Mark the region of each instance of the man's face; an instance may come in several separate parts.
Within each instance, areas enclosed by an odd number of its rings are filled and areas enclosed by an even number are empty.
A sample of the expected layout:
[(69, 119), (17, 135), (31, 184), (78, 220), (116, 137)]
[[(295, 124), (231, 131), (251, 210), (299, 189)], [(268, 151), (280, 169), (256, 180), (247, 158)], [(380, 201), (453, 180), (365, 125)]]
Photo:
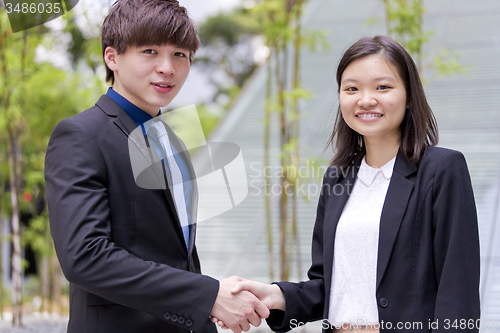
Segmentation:
[(151, 45), (136, 47), (129, 47), (125, 53), (120, 54), (112, 47), (107, 48), (105, 54), (105, 60), (107, 65), (114, 73), (114, 82), (113, 89), (135, 105), (148, 113), (153, 117), (157, 115), (160, 108), (169, 104), (179, 92), (187, 77), (190, 69), (189, 50), (178, 47), (169, 44), (159, 45)]

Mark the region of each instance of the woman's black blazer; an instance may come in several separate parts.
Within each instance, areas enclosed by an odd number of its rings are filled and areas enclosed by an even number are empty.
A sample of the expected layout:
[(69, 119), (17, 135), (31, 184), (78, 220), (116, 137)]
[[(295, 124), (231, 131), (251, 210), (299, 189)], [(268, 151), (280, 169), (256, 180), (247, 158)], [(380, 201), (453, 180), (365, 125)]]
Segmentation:
[[(469, 174), (464, 156), (459, 152), (442, 148), (429, 147), (417, 165), (410, 165), (399, 150), (381, 216), (378, 251), (376, 296), (382, 332), (395, 331), (418, 332), (478, 332), (480, 312), (479, 290), (480, 272), (479, 240), (476, 208)], [(288, 331), (302, 323), (328, 318), (335, 235), (337, 224), (354, 184), (360, 163), (359, 158), (356, 164), (343, 170), (332, 166), (326, 172), (318, 205), (312, 244), (312, 265), (308, 273), (309, 281), (297, 283), (285, 282), (277, 283), (285, 293), (286, 303), (286, 312), (273, 310), (268, 322), (271, 328), (278, 332)], [(326, 328), (329, 324), (323, 320), (322, 327)]]

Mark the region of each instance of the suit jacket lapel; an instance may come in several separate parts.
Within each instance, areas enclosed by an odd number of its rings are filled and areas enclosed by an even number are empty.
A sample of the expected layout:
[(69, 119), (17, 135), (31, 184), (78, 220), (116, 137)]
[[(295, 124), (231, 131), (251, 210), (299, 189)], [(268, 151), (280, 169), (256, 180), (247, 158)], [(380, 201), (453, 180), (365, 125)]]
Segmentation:
[[(123, 109), (107, 95), (103, 95), (97, 102), (96, 105), (104, 111), (107, 115), (115, 118), (114, 123), (129, 139), (132, 131), (136, 129), (137, 125)], [(182, 239), (184, 243), (183, 233), (172, 196), (168, 188), (163, 188), (163, 192), (170, 207), (173, 213), (174, 218), (178, 227), (179, 235)], [(144, 155), (147, 160), (150, 160), (148, 156), (149, 154), (145, 151), (144, 147), (146, 147), (146, 138), (143, 143), (133, 139), (131, 140)], [(162, 179), (159, 179), (159, 182), (166, 182)]]
[(388, 264), (393, 248), (397, 236), (414, 186), (413, 182), (406, 178), (417, 170), (417, 167), (407, 162), (407, 161), (400, 149), (397, 155), (393, 172), (381, 215), (379, 237), (377, 268), (377, 289), (380, 284)]

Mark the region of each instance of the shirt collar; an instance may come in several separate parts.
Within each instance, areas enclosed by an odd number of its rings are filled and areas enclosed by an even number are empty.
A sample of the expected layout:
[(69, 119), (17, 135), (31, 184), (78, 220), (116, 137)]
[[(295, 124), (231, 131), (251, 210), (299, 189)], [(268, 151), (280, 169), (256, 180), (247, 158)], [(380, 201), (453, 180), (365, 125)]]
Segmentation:
[(130, 116), (137, 126), (141, 125), (152, 119), (153, 117), (129, 101), (124, 97), (110, 87), (107, 92), (107, 96), (111, 98)]
[(360, 169), (357, 176), (362, 182), (368, 186), (371, 186), (376, 176), (381, 171), (385, 178), (389, 180), (391, 179), (395, 163), (396, 157), (387, 162), (385, 165), (380, 168), (374, 168), (369, 166), (366, 162), (366, 154), (362, 160), (361, 164)]

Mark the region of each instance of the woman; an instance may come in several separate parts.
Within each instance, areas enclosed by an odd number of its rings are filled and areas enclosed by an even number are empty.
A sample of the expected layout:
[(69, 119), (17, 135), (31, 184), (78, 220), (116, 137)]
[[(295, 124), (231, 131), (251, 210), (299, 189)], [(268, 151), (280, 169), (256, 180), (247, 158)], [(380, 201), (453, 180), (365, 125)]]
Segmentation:
[(339, 109), (334, 131), (329, 141), (336, 149), (331, 165), (326, 173), (318, 206), (312, 245), (312, 265), (308, 273), (309, 281), (297, 283), (285, 282), (267, 285), (249, 281), (240, 282), (233, 292), (245, 289), (253, 292), (272, 310), (267, 322), (275, 332), (287, 331), (306, 322), (323, 319), (323, 332), (340, 332), (347, 330), (370, 332), (383, 332), (390, 330), (416, 332), (477, 332), (479, 324), (479, 245), (476, 209), (469, 175), (464, 157), (460, 152), (434, 147), (438, 140), (436, 121), (426, 99), (416, 66), (404, 48), (388, 37), (379, 36), (359, 40), (346, 51), (338, 65)]

